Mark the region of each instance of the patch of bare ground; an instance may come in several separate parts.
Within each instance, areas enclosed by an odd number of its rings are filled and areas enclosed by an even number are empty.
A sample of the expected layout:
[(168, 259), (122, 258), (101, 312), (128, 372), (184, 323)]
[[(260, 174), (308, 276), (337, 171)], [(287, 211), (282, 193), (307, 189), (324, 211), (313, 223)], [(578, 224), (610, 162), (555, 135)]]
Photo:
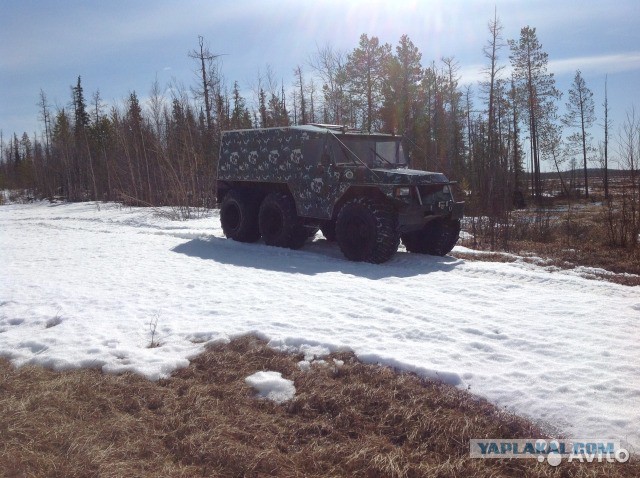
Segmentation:
[[(590, 200), (582, 199), (549, 199), (547, 204), (540, 206), (532, 206), (526, 209), (513, 211), (505, 218), (492, 220), (485, 217), (465, 218), (465, 234), (461, 244), (477, 251), (473, 253), (453, 251), (452, 256), (467, 260), (512, 262), (520, 260), (544, 266), (551, 270), (572, 270), (587, 278), (607, 281), (630, 286), (640, 286), (640, 245), (627, 241), (624, 247), (619, 244), (622, 229), (627, 233), (633, 228), (616, 215), (620, 212), (595, 192)], [(616, 189), (612, 188), (612, 195), (619, 196)]]
[[(487, 402), (457, 388), (379, 366), (362, 364), (350, 352), (331, 355), (325, 366), (315, 365), (305, 373), (296, 364), (302, 357), (274, 351), (262, 341), (248, 335), (225, 345), (215, 345), (169, 379), (153, 382), (136, 375), (105, 375), (96, 370), (55, 371), (29, 366), (16, 369), (5, 360), (0, 360), (0, 477), (120, 477), (125, 476), (204, 477), (340, 477), (596, 477), (640, 477), (640, 463), (563, 463), (557, 467), (527, 459), (499, 460), (471, 459), (468, 455), (470, 438), (543, 438), (545, 433), (530, 422), (497, 408)], [(281, 405), (258, 398), (243, 379), (259, 370), (273, 370), (294, 381), (297, 392), (294, 399)], [(332, 359), (344, 362), (340, 367)]]
[(620, 248), (603, 248), (586, 244), (578, 248), (569, 247), (558, 244), (537, 243), (530, 241), (518, 241), (510, 244), (509, 252), (499, 251), (481, 250), (471, 253), (460, 251), (453, 251), (450, 255), (457, 258), (472, 261), (499, 262), (515, 262), (520, 261), (532, 263), (545, 267), (549, 270), (573, 270), (585, 278), (607, 281), (628, 286), (640, 286), (640, 249), (632, 250)]

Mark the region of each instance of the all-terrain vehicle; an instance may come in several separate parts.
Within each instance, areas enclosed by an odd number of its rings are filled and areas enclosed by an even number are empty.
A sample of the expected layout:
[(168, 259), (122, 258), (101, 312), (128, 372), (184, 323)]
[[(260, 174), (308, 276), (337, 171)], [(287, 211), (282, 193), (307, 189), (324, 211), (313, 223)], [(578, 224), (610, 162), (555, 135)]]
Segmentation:
[(347, 260), (384, 263), (395, 254), (401, 239), (408, 252), (444, 255), (451, 251), (458, 239), (464, 203), (454, 201), (450, 182), (443, 174), (408, 169), (401, 136), (356, 132), (340, 126), (317, 125), (228, 131), (222, 133), (218, 170), (217, 194), (222, 228), (226, 237), (243, 242), (255, 242), (261, 237), (267, 245), (298, 249), (320, 229), (328, 241), (336, 241)]

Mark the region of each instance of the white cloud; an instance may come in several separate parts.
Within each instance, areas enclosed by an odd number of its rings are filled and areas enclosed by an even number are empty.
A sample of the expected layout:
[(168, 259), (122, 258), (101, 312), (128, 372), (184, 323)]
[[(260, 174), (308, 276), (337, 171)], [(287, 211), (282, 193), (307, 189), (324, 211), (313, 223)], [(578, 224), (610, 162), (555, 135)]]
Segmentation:
[(604, 55), (575, 57), (558, 60), (549, 61), (549, 71), (559, 75), (567, 73), (572, 73), (579, 69), (583, 72), (598, 73), (614, 73), (637, 70), (640, 70), (640, 52), (629, 52)]
[[(586, 56), (581, 56), (549, 61), (547, 71), (557, 76), (575, 73), (577, 69), (583, 73), (600, 74), (611, 74), (630, 71), (640, 70), (640, 52), (628, 52), (626, 53), (620, 53), (604, 55)], [(475, 64), (462, 67), (460, 71), (461, 85), (474, 85), (487, 79), (487, 75), (485, 71), (486, 66), (482, 64)], [(508, 78), (511, 73), (511, 66), (506, 64), (500, 74), (500, 78)]]
[[(487, 75), (485, 71), (486, 66), (482, 64), (474, 64), (472, 65), (462, 66), (459, 73), (460, 75), (460, 85), (475, 85), (478, 83), (487, 79)], [(510, 67), (506, 64), (501, 73), (500, 77), (505, 77), (505, 71)]]

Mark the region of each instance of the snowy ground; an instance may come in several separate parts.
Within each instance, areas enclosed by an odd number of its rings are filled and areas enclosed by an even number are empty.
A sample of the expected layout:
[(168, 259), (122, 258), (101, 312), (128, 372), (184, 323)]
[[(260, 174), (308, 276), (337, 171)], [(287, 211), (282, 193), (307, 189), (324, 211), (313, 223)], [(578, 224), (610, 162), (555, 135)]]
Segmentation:
[[(57, 368), (100, 367), (106, 372), (134, 371), (155, 380), (188, 363), (208, 342), (253, 332), (269, 339), (274, 347), (303, 351), (310, 357), (334, 350), (351, 349), (363, 360), (388, 364), (469, 389), (493, 402), (574, 437), (621, 440), (640, 452), (640, 355), (639, 348), (640, 289), (585, 279), (569, 272), (549, 272), (534, 264), (467, 261), (409, 254), (401, 250), (390, 262), (379, 266), (345, 261), (336, 245), (328, 244), (320, 235), (298, 252), (223, 239), (216, 212), (207, 218), (182, 222), (169, 221), (146, 209), (122, 208), (116, 205), (36, 203), (0, 206), (0, 353), (17, 365), (34, 363)], [(149, 349), (152, 340), (161, 346)]]

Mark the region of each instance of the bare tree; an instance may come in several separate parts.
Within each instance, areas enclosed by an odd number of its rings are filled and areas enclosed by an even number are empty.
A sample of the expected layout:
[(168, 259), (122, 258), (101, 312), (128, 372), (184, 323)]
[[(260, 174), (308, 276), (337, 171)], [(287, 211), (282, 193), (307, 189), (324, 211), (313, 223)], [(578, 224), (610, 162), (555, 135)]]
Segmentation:
[(463, 173), (463, 140), (462, 133), (463, 127), (463, 117), (460, 116), (461, 110), (460, 106), (462, 94), (459, 90), (458, 86), (460, 78), (459, 73), (460, 68), (459, 63), (454, 57), (444, 57), (440, 59), (444, 66), (444, 73), (445, 81), (443, 84), (443, 92), (445, 101), (448, 106), (448, 116), (445, 118), (442, 126), (446, 164), (445, 165), (447, 172), (455, 177), (461, 177)]
[(209, 48), (204, 43), (204, 39), (200, 34), (198, 37), (198, 43), (199, 47), (189, 52), (188, 56), (193, 59), (199, 61), (199, 68), (198, 72), (201, 79), (201, 89), (196, 91), (197, 95), (202, 95), (205, 109), (205, 116), (207, 128), (208, 131), (212, 131), (212, 107), (210, 90), (211, 84), (211, 80), (209, 73), (211, 70), (211, 65), (214, 60), (220, 56), (210, 52)]
[(482, 85), (488, 97), (487, 123), (488, 147), (488, 158), (497, 156), (496, 145), (497, 141), (496, 134), (496, 97), (495, 99), (496, 82), (500, 73), (504, 69), (504, 65), (499, 65), (499, 52), (506, 44), (503, 39), (502, 35), (503, 27), (497, 15), (497, 10), (494, 11), (494, 19), (489, 22), (488, 27), (490, 37), (488, 42), (483, 49), (483, 53), (489, 64), (483, 70), (487, 78)]
[(162, 123), (163, 114), (166, 104), (166, 98), (163, 93), (157, 78), (156, 76), (149, 93), (149, 109), (151, 114), (151, 118), (155, 134), (160, 138), (163, 134), (163, 121)]
[(345, 101), (344, 87), (346, 79), (345, 70), (345, 54), (339, 51), (334, 50), (332, 46), (328, 44), (323, 47), (317, 47), (316, 53), (309, 58), (308, 63), (319, 77), (323, 84), (325, 116), (323, 121), (339, 124), (343, 123), (343, 114), (345, 107)]
[(604, 121), (603, 125), (604, 131), (604, 138), (602, 160), (604, 189), (605, 199), (609, 199), (609, 189), (608, 166), (608, 157), (609, 135), (609, 129), (611, 125), (611, 121), (608, 116), (609, 114), (607, 77), (605, 77), (605, 95), (603, 107), (604, 107)]
[(306, 89), (301, 67), (298, 65), (294, 70), (294, 72), (296, 83), (293, 85), (298, 89), (299, 93), (300, 117), (298, 120), (298, 124), (307, 124), (308, 122), (307, 110), (306, 106), (307, 106), (305, 95), (305, 89)]
[(618, 138), (618, 145), (619, 167), (626, 172), (625, 178), (626, 184), (621, 184), (620, 193), (610, 197), (607, 203), (607, 220), (609, 240), (612, 245), (628, 247), (637, 247), (639, 243), (640, 229), (640, 120), (633, 106), (627, 113), (626, 119), (619, 131)]
[(309, 123), (315, 123), (316, 121), (315, 96), (316, 98), (316, 85), (313, 78), (311, 78), (307, 86), (307, 91), (309, 95)]
[(45, 93), (41, 88), (40, 92), (38, 105), (40, 109), (40, 118), (43, 122), (45, 129), (44, 135), (45, 141), (45, 154), (48, 156), (50, 152), (51, 126), (51, 120), (50, 107)]

